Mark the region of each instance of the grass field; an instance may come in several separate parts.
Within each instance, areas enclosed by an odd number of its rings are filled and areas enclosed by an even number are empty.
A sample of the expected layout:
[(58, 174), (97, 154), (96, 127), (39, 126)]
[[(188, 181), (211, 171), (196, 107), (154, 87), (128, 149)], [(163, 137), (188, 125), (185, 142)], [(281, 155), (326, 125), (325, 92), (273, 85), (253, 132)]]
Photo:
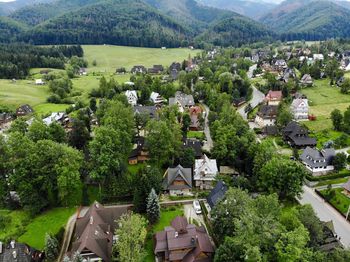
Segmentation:
[[(179, 48), (163, 50), (159, 48), (148, 48), (128, 47), (105, 45), (86, 45), (83, 46), (85, 57), (89, 63), (89, 71), (102, 72), (115, 72), (116, 68), (125, 67), (128, 71), (135, 65), (143, 65), (146, 67), (150, 67), (156, 64), (160, 64), (164, 66), (169, 66), (173, 61), (181, 62), (191, 54), (192, 57), (197, 54), (201, 50), (191, 50), (187, 48)], [(92, 64), (95, 59), (97, 63), (97, 67), (93, 67)]]
[(334, 109), (338, 109), (344, 112), (350, 105), (350, 95), (341, 94), (339, 88), (335, 87), (330, 87), (328, 78), (323, 80), (316, 80), (314, 87), (306, 88), (301, 91), (308, 97), (310, 106), (310, 113), (315, 115), (318, 119), (315, 121), (304, 122), (311, 130), (315, 131), (319, 131), (332, 128), (332, 123), (330, 119), (330, 114)]
[(350, 204), (350, 198), (345, 195), (342, 193), (343, 189), (341, 188), (336, 188), (338, 189), (334, 189), (330, 190), (334, 193), (329, 194), (328, 195), (328, 190), (324, 190), (320, 191), (323, 197), (328, 198), (330, 203), (340, 211), (344, 214), (346, 214)]
[(70, 216), (74, 214), (76, 208), (56, 208), (42, 214), (35, 218), (27, 225), (25, 229), (26, 231), (23, 235), (19, 237), (18, 241), (29, 244), (31, 246), (37, 249), (42, 250), (44, 246), (45, 234), (48, 233), (56, 234), (61, 228), (65, 226)]
[(0, 229), (0, 241), (7, 241), (12, 239), (16, 239), (25, 232), (25, 227), (30, 221), (30, 217), (29, 213), (22, 210), (11, 211), (9, 210), (0, 210), (0, 215), (3, 219), (6, 218), (5, 227)]
[(154, 249), (153, 236), (156, 232), (164, 230), (165, 227), (170, 225), (170, 223), (174, 218), (178, 216), (182, 216), (184, 213), (183, 207), (175, 207), (171, 208), (171, 207), (167, 209), (162, 209), (161, 214), (160, 220), (151, 228), (149, 230), (147, 238), (145, 247), (147, 254), (147, 255), (144, 260), (146, 262), (155, 262)]

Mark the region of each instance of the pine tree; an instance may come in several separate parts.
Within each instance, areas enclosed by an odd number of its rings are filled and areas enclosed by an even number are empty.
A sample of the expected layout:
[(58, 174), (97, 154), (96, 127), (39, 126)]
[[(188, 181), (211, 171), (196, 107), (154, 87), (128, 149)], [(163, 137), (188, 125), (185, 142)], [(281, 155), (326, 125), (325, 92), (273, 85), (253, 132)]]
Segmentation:
[(46, 233), (45, 240), (45, 248), (44, 248), (47, 261), (55, 261), (59, 252), (59, 245), (58, 241), (55, 237), (48, 233)]
[(160, 214), (160, 209), (159, 200), (157, 195), (153, 187), (147, 199), (147, 212), (148, 218), (151, 224), (153, 224), (159, 220)]

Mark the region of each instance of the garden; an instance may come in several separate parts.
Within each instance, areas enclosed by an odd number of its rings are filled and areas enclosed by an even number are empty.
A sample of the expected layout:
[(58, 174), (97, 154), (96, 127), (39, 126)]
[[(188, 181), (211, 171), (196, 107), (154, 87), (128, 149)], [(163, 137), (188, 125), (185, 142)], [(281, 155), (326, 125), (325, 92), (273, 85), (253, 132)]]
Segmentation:
[(344, 189), (342, 188), (331, 189), (331, 187), (327, 189), (318, 192), (328, 201), (328, 202), (340, 212), (345, 215), (347, 212), (349, 208), (350, 204), (350, 198), (344, 194), (343, 193)]

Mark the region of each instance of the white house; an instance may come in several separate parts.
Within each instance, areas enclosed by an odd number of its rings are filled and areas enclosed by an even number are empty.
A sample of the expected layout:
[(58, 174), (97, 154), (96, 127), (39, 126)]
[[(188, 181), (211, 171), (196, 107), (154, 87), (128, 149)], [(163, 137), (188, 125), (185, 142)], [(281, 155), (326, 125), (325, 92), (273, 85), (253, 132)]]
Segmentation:
[(291, 105), (291, 111), (294, 116), (295, 121), (296, 120), (299, 120), (308, 119), (309, 111), (308, 99), (304, 99), (298, 98), (300, 99), (294, 99)]
[(150, 100), (156, 105), (161, 104), (164, 102), (163, 96), (162, 98), (159, 93), (155, 92), (152, 92), (150, 96)]
[(313, 56), (313, 60), (318, 61), (316, 60), (323, 61), (324, 59), (324, 55), (322, 54), (314, 54)]
[(41, 79), (36, 79), (35, 81), (35, 85), (44, 85), (45, 84), (43, 80)]
[(55, 122), (58, 122), (63, 121), (66, 116), (66, 114), (62, 112), (56, 112), (54, 113), (53, 113), (49, 116), (43, 119), (43, 121), (48, 127), (51, 123)]
[(301, 162), (305, 165), (306, 169), (314, 175), (312, 176), (318, 176), (326, 174), (334, 170), (334, 167), (332, 163), (334, 158), (336, 154), (335, 150), (331, 148), (329, 149), (318, 150), (313, 148), (307, 147), (303, 152), (301, 156), (300, 157)]
[(126, 96), (129, 104), (133, 106), (136, 106), (138, 101), (137, 91), (133, 90), (127, 90), (125, 93)]
[(202, 159), (198, 159), (195, 161), (194, 174), (194, 178), (195, 186), (200, 188), (201, 189), (212, 189), (212, 184), (216, 177), (218, 173), (218, 169), (216, 160), (214, 159), (209, 159), (205, 154)]

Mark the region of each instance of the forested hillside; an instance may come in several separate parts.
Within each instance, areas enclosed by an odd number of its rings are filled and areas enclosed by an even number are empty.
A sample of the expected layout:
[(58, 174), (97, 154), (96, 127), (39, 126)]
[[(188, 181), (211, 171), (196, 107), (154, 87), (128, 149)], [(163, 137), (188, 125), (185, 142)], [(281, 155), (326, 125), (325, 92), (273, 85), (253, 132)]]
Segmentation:
[[(288, 11), (282, 11), (276, 14), (276, 10), (272, 12), (270, 16), (266, 16), (262, 20), (264, 23), (281, 34), (281, 40), (294, 40), (298, 39), (311, 40), (320, 40), (335, 37), (350, 37), (350, 11), (341, 7), (340, 6), (328, 1), (320, 1), (316, 2), (303, 0), (306, 4)], [(300, 5), (300, 1), (294, 1), (296, 2)]]
[(7, 15), (21, 8), (35, 4), (42, 3), (47, 3), (55, 1), (56, 0), (15, 0), (17, 1), (0, 2), (0, 15)]
[(0, 17), (0, 42), (4, 43), (5, 42), (10, 42), (15, 40), (17, 35), (24, 31), (25, 30), (25, 26), (22, 24), (9, 18), (5, 17)]
[(215, 45), (228, 46), (228, 45), (239, 46), (246, 43), (251, 43), (266, 40), (270, 40), (276, 35), (264, 26), (250, 19), (238, 15), (235, 17), (230, 18), (222, 21), (210, 27), (207, 31), (200, 35), (197, 39), (198, 42), (203, 42), (210, 43)]
[(32, 41), (36, 44), (110, 44), (136, 46), (155, 47), (163, 46), (174, 47), (178, 46), (190, 36), (190, 32), (177, 23), (140, 1), (135, 1), (131, 6), (129, 1), (125, 0), (113, 1), (109, 0), (93, 5), (88, 6), (77, 11), (70, 12), (41, 24), (33, 29), (26, 32), (20, 39), (26, 42)]

